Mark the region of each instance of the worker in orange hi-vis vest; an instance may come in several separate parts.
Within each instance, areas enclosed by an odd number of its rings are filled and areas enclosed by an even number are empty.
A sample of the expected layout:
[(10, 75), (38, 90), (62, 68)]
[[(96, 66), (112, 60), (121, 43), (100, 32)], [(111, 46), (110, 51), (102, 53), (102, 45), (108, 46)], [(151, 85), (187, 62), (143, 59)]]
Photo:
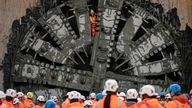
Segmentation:
[(138, 99), (137, 101), (138, 95), (138, 91), (137, 93), (136, 89), (131, 89), (127, 90), (126, 102), (127, 108), (139, 108), (138, 103)]
[(20, 105), (19, 103), (19, 108), (25, 108), (24, 102), (25, 98), (25, 96), (22, 92), (18, 92), (17, 95), (18, 100), (19, 98)]
[(113, 79), (108, 79), (105, 83), (104, 88), (106, 91), (107, 95), (103, 98), (97, 102), (95, 102), (97, 103), (93, 105), (93, 108), (127, 108), (126, 104), (124, 104), (126, 103), (122, 101), (118, 98), (117, 93), (117, 91), (119, 87), (117, 81)]
[(96, 16), (94, 11), (92, 10), (90, 10), (90, 17), (89, 17), (91, 25), (91, 35), (94, 36), (96, 35)]
[(44, 108), (44, 105), (46, 101), (44, 96), (38, 96), (37, 101), (37, 105), (35, 105), (35, 108)]
[(144, 85), (140, 90), (139, 94), (141, 95), (142, 99), (141, 104), (140, 102), (138, 107), (141, 108), (163, 108), (160, 104), (157, 98), (156, 99), (157, 93), (156, 94), (155, 90), (154, 86), (150, 85)]
[(57, 96), (51, 96), (51, 98), (55, 103), (55, 108), (60, 108), (59, 103), (58, 105), (58, 100)]
[(14, 98), (13, 102), (14, 108), (20, 108), (20, 102), (18, 98)]
[(70, 104), (69, 103), (68, 108), (83, 108), (85, 107), (81, 105), (83, 104), (80, 103), (81, 94), (79, 92), (75, 91), (71, 91), (69, 94)]
[(172, 100), (167, 103), (166, 103), (165, 107), (168, 108), (190, 108), (190, 106), (188, 102), (188, 99), (182, 94), (181, 93), (181, 89), (180, 85), (176, 84), (171, 84), (168, 90), (169, 90), (170, 94), (171, 94)]
[(28, 92), (26, 97), (27, 97), (24, 102), (25, 106), (25, 108), (34, 108), (35, 106), (35, 104), (33, 102), (33, 93), (32, 92)]
[(0, 108), (4, 108), (5, 106), (6, 105), (2, 102), (5, 100), (5, 95), (3, 91), (0, 91)]
[(70, 105), (70, 100), (68, 96), (69, 96), (70, 92), (68, 92), (65, 97), (66, 98), (62, 104), (62, 108), (68, 108), (69, 103)]
[(6, 94), (5, 101), (4, 99), (3, 104), (5, 104), (5, 107), (3, 108), (14, 108), (13, 101), (13, 100), (17, 95), (16, 91), (12, 89), (7, 89)]

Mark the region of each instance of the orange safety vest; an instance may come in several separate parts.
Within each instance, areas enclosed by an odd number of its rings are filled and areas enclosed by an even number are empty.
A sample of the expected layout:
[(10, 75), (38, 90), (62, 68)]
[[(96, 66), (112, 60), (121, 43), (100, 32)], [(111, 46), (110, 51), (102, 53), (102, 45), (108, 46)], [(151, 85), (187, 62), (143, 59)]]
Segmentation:
[(34, 108), (35, 106), (31, 99), (28, 99), (24, 100), (24, 102), (25, 108)]
[(91, 24), (91, 35), (94, 36), (96, 35), (96, 16), (91, 16), (89, 17)]
[(35, 105), (35, 108), (44, 108), (44, 105)]
[(129, 106), (126, 107), (128, 108), (139, 108), (141, 106), (141, 102), (137, 102), (139, 103), (135, 103)]
[[(125, 103), (125, 102), (119, 100), (118, 96), (116, 95), (111, 95), (110, 100), (110, 108), (127, 108), (126, 104)], [(94, 107), (92, 108), (104, 108), (104, 101), (106, 97), (106, 95), (104, 98), (100, 100), (92, 106)]]
[(72, 102), (74, 103), (70, 103), (68, 106), (68, 108), (84, 108), (81, 104), (80, 102)]
[(60, 107), (55, 101), (55, 108), (60, 108)]
[(5, 108), (14, 108), (14, 104), (13, 106), (12, 101), (9, 102), (5, 100), (6, 101), (3, 101), (4, 106), (5, 104)]
[(0, 106), (0, 108), (6, 108), (6, 106), (3, 102)]
[(145, 99), (141, 102), (141, 104), (139, 108), (163, 108), (160, 104), (157, 99), (154, 98), (154, 99), (147, 98)]
[(69, 103), (70, 105), (70, 100), (67, 98), (62, 104), (62, 108), (68, 108)]
[(170, 101), (164, 106), (167, 108), (190, 108), (190, 105), (187, 103), (184, 104), (176, 100), (172, 100), (174, 101)]

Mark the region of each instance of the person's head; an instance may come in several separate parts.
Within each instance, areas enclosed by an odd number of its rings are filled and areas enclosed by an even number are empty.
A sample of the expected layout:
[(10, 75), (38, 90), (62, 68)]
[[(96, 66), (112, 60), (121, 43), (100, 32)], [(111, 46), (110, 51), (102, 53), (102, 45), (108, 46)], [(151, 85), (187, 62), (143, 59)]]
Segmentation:
[(189, 94), (185, 93), (183, 95), (188, 99), (186, 100), (190, 100), (190, 98)]
[(13, 100), (17, 95), (16, 90), (12, 89), (7, 89), (6, 94), (5, 100), (6, 99), (8, 101), (13, 101)]
[(89, 98), (91, 99), (95, 99), (96, 98), (96, 94), (94, 93), (90, 93)]
[(91, 100), (86, 100), (84, 103), (84, 108), (92, 108), (93, 104)]
[(127, 90), (127, 95), (126, 96), (127, 100), (130, 100), (137, 101), (138, 95), (138, 93), (136, 89), (131, 89)]
[(189, 93), (190, 97), (191, 99), (192, 97), (192, 88)]
[(165, 94), (166, 96), (165, 92), (162, 92), (158, 95), (160, 96), (160, 100), (165, 100)]
[(124, 92), (120, 92), (118, 95), (120, 98), (121, 96), (124, 101), (126, 98), (126, 94)]
[(101, 93), (97, 93), (96, 95), (96, 99), (97, 101), (103, 98), (103, 94)]
[(44, 106), (46, 108), (55, 108), (55, 104), (53, 100), (51, 99), (49, 100), (47, 100)]
[(168, 89), (170, 94), (172, 97), (176, 95), (180, 95), (181, 94), (180, 91), (181, 93), (181, 89), (180, 85), (176, 84), (171, 84)]
[(139, 93), (142, 99), (148, 98), (152, 98), (158, 94), (156, 93), (155, 90), (154, 86), (150, 85), (145, 85), (140, 89)]
[(72, 91), (69, 93), (69, 97), (70, 103), (77, 102), (79, 102), (81, 95), (79, 92), (76, 91)]
[(18, 98), (14, 98), (13, 101), (13, 105), (19, 105), (20, 103), (20, 102)]
[(93, 15), (91, 16), (95, 15), (94, 9), (93, 11), (91, 8), (90, 13), (90, 15)]
[(168, 95), (167, 93), (165, 97), (166, 101), (170, 101), (171, 100), (171, 96), (169, 92)]
[(46, 101), (45, 97), (41, 95), (42, 96), (38, 96), (37, 100), (37, 104), (40, 105), (44, 105)]
[(117, 92), (119, 86), (118, 85), (117, 81), (113, 79), (109, 79), (105, 82), (104, 89), (105, 90), (107, 94), (111, 92), (112, 93), (113, 92)]
[(33, 97), (33, 93), (32, 92), (28, 92), (26, 97), (28, 98), (26, 99), (31, 99), (32, 101)]
[(0, 104), (2, 104), (2, 102), (5, 98), (5, 95), (3, 91), (0, 91)]
[(80, 102), (83, 103), (84, 103), (85, 99), (86, 101), (85, 96), (81, 95), (80, 98)]
[(57, 96), (51, 96), (51, 98), (54, 102), (58, 102), (58, 100)]
[(25, 98), (24, 94), (22, 92), (18, 92), (17, 94), (17, 98), (21, 101), (23, 101)]

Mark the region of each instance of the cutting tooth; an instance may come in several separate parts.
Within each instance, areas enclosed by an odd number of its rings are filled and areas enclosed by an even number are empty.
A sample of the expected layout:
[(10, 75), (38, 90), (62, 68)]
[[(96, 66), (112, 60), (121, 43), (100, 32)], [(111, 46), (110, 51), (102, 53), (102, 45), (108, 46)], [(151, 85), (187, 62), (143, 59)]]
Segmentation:
[(160, 47), (157, 49), (160, 51), (163, 49)]
[(150, 56), (153, 56), (155, 54), (152, 52), (151, 51)]
[(150, 59), (150, 55), (149, 55), (144, 56), (148, 59), (149, 57)]
[(158, 50), (155, 50), (154, 53), (158, 53)]
[(164, 48), (166, 48), (166, 45), (161, 46)]

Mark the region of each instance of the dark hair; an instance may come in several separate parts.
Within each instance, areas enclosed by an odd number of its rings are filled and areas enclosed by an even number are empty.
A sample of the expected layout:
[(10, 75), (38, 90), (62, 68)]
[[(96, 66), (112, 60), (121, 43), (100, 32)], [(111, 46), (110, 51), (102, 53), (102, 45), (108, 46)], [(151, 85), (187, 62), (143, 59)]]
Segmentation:
[(115, 93), (117, 92), (113, 92), (111, 93), (107, 92), (108, 95), (106, 97), (104, 101), (104, 108), (110, 108), (110, 99), (111, 95), (117, 94)]
[(70, 103), (77, 102), (80, 100), (78, 99), (72, 99), (71, 98)]
[(9, 96), (5, 96), (7, 97), (5, 98), (8, 102), (13, 100), (13, 97)]
[(127, 101), (139, 102), (138, 101), (137, 99), (127, 99)]

